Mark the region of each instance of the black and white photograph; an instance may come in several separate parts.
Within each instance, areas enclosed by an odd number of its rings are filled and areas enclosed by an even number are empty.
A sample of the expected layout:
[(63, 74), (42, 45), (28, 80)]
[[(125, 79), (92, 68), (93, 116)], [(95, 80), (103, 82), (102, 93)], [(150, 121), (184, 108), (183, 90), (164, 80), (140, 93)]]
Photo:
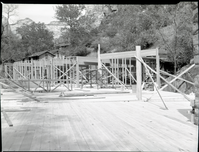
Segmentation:
[(1, 152), (8, 151), (127, 151), (136, 152), (140, 151), (153, 152), (198, 152), (199, 78), (198, 22), (198, 1), (181, 1), (175, 4), (60, 4), (2, 3), (1, 30), (0, 70), (1, 132)]

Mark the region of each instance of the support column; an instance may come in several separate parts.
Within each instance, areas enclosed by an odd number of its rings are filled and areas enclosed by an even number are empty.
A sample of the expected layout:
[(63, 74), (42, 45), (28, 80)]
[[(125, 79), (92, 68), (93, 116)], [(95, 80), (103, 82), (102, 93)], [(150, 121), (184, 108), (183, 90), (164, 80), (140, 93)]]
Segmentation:
[(98, 84), (99, 82), (98, 87), (100, 86), (101, 88), (101, 83), (99, 79), (101, 78), (102, 74), (102, 68), (101, 70), (102, 67), (100, 55), (100, 44), (98, 44)]
[[(137, 82), (136, 89), (137, 87), (136, 91), (136, 95), (138, 100), (142, 100), (142, 90), (141, 86), (142, 80), (142, 68), (141, 61), (140, 63), (137, 59), (136, 61), (136, 74)], [(140, 60), (141, 56), (140, 53), (141, 47), (140, 46), (136, 46), (136, 55)]]
[(79, 88), (79, 66), (78, 57), (76, 57), (76, 87)]
[(161, 86), (160, 77), (160, 65), (159, 52), (158, 47), (156, 50), (156, 71), (157, 73), (156, 78), (156, 82), (158, 86), (157, 85), (158, 90)]

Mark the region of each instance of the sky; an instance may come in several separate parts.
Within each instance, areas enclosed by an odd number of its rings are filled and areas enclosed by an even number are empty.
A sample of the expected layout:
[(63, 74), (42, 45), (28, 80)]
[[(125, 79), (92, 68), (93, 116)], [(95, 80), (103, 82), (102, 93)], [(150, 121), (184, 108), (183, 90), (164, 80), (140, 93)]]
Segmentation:
[[(17, 16), (13, 16), (9, 21), (11, 25), (12, 24), (16, 22), (18, 20), (22, 19), (29, 18), (35, 22), (38, 23), (38, 22), (42, 22), (46, 24), (50, 23), (52, 21), (56, 21), (57, 19), (55, 17), (55, 6), (58, 6), (55, 4), (16, 4), (18, 7), (16, 11)], [(4, 3), (3, 5), (5, 5)]]

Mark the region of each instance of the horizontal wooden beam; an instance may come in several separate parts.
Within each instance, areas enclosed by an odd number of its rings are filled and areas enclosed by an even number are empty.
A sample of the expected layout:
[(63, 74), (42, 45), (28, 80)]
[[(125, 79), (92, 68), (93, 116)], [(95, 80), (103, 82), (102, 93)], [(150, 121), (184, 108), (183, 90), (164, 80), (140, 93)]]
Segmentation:
[[(127, 52), (122, 52), (110, 53), (102, 54), (100, 55), (102, 60), (105, 59), (121, 58), (127, 58), (134, 57), (136, 55), (136, 51), (125, 51)], [(141, 57), (154, 56), (156, 56), (156, 49), (150, 49), (148, 50), (142, 50), (140, 51)]]
[[(168, 72), (160, 70), (160, 72), (166, 75), (176, 78), (177, 76), (170, 74)], [(186, 82), (192, 85), (194, 85), (194, 83), (184, 79), (180, 77), (177, 78), (180, 80)]]
[(3, 108), (1, 108), (1, 112), (2, 112), (6, 121), (11, 128), (13, 125), (11, 121)]
[(45, 81), (43, 82), (50, 81), (66, 81), (70, 79), (31, 79), (29, 80), (25, 79), (21, 79), (23, 80), (19, 80), (23, 82), (34, 81)]

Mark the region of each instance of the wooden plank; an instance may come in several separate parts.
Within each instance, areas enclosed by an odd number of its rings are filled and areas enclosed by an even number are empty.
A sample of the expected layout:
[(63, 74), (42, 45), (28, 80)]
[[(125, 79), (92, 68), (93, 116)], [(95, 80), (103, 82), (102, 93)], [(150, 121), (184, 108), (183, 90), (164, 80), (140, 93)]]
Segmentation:
[[(172, 88), (176, 90), (181, 94), (185, 97), (184, 98), (188, 100), (189, 101), (190, 101), (192, 100), (188, 97), (178, 89), (169, 82), (164, 78), (160, 75), (160, 78), (164, 80), (167, 84), (168, 85), (172, 87)], [(141, 59), (140, 61), (140, 59), (136, 57), (137, 61), (138, 60), (144, 64), (145, 64), (146, 67), (156, 74), (156, 70), (155, 72), (153, 69), (143, 62), (142, 61)], [(161, 87), (160, 92), (162, 89)], [(193, 65), (192, 64), (192, 66), (193, 66)]]
[(33, 60), (31, 57), (31, 78), (29, 79), (33, 79), (33, 63), (34, 65)]
[[(10, 135), (14, 134), (14, 131), (12, 130), (9, 129), (11, 128), (1, 128), (2, 130), (2, 135), (1, 133), (2, 137), (1, 135), (2, 139), (1, 137), (2, 140), (1, 141), (2, 151), (9, 151), (9, 148), (12, 143), (10, 142), (13, 142), (12, 136)], [(2, 124), (2, 121), (1, 122)]]
[[(127, 114), (125, 110), (127, 105), (119, 103), (119, 104), (113, 106), (113, 110), (109, 110), (107, 107), (109, 106), (107, 106), (102, 109), (107, 110), (107, 112), (111, 114), (109, 115), (115, 116), (116, 123), (121, 124), (121, 127), (119, 127), (124, 129), (122, 130), (128, 130), (128, 134), (126, 131), (126, 140), (128, 140), (132, 141), (132, 137), (137, 140), (132, 142), (134, 143), (135, 142), (139, 151), (162, 151), (163, 149), (155, 144), (154, 143), (154, 139), (150, 139), (150, 136), (145, 129), (146, 127), (143, 127), (144, 129), (142, 130), (142, 125), (143, 121), (141, 124), (138, 120), (137, 122), (137, 117), (143, 117), (136, 114), (137, 110), (136, 111), (133, 115), (137, 115), (133, 118), (128, 114), (133, 112), (127, 111), (129, 112)], [(119, 106), (122, 105), (124, 111), (120, 110)], [(146, 139), (141, 138), (145, 135)], [(131, 111), (134, 109), (132, 108), (131, 108)], [(127, 147), (131, 147), (130, 145)], [(124, 118), (126, 117), (127, 119)], [(117, 112), (118, 110), (118, 114)], [(112, 125), (114, 125), (113, 123)], [(147, 133), (147, 137), (146, 135)]]
[[(125, 58), (134, 57), (135, 54), (136, 56), (136, 51), (127, 51), (123, 52), (111, 53), (102, 54), (100, 55), (102, 60), (104, 59), (117, 58)], [(152, 56), (156, 56), (156, 49), (150, 49), (148, 50), (141, 50), (140, 53), (141, 57)]]
[[(136, 62), (136, 78), (137, 82), (136, 87), (136, 95), (138, 99), (138, 100), (142, 100), (142, 90), (141, 86), (142, 80), (142, 74), (141, 67), (142, 69), (141, 61), (140, 63), (137, 59)], [(140, 46), (136, 46), (136, 56), (139, 58), (141, 58), (141, 54), (140, 53), (141, 47)]]
[[(24, 122), (27, 122), (27, 118), (30, 116), (26, 114), (28, 113), (25, 113), (21, 112), (14, 115), (16, 116), (13, 118), (13, 122), (15, 129), (14, 129), (12, 134), (10, 134), (10, 141), (8, 142), (9, 144), (7, 145), (9, 149), (9, 151), (15, 150), (18, 151), (22, 143), (22, 142), (27, 130), (27, 123)], [(25, 106), (29, 107), (29, 104), (25, 104)]]
[(27, 131), (24, 137), (21, 145), (19, 149), (19, 151), (29, 151), (31, 147), (31, 145), (35, 131), (33, 130), (27, 130)]
[(71, 61), (69, 61), (69, 68), (70, 66), (69, 70), (70, 68), (69, 72), (69, 76), (70, 80), (69, 78), (70, 87), (69, 87), (71, 91), (72, 89), (72, 67), (71, 69), (72, 65), (71, 67)]
[(0, 84), (1, 84), (10, 88), (14, 91), (18, 93), (23, 94), (23, 95), (28, 97), (34, 100), (35, 101), (40, 102), (40, 100), (35, 97), (32, 96), (28, 94), (17, 90), (13, 88), (12, 87), (0, 82)]
[(80, 80), (79, 77), (80, 79), (79, 74), (79, 64), (78, 57), (76, 57), (76, 87), (79, 88), (80, 87), (79, 84)]
[[(41, 144), (42, 128), (43, 122), (45, 117), (44, 117), (46, 113), (44, 112), (47, 110), (43, 110), (41, 111), (35, 110), (33, 114), (34, 117), (31, 122), (32, 122), (32, 126), (36, 126), (34, 135), (32, 141), (31, 148), (30, 146), (30, 151), (39, 151), (40, 149)], [(35, 105), (37, 109), (39, 109), (47, 106), (46, 105), (45, 103), (44, 103), (39, 104)]]
[[(130, 71), (125, 67), (125, 70), (129, 73), (130, 77), (130, 81), (131, 79), (132, 78), (136, 83), (137, 81), (136, 80)], [(131, 86), (131, 83), (130, 84)]]
[[(84, 125), (88, 126), (88, 132), (90, 132), (90, 135), (92, 139), (96, 144), (98, 149), (96, 150), (128, 150), (128, 147), (126, 147), (118, 140), (113, 132), (105, 126), (106, 125), (98, 120), (101, 120), (97, 118), (96, 115), (98, 115), (98, 110), (96, 110), (96, 108), (98, 109), (99, 108), (94, 106), (94, 110), (95, 112), (93, 114), (92, 107), (90, 107), (91, 104), (81, 104), (77, 105), (81, 107), (76, 110), (77, 112), (81, 111), (80, 116), (83, 115), (83, 122), (88, 122)], [(88, 145), (92, 148), (91, 146), (93, 146)], [(101, 116), (104, 117), (104, 115)], [(104, 114), (106, 114), (105, 112)], [(99, 135), (100, 133), (100, 137)]]
[(98, 69), (99, 77), (101, 77), (102, 73), (102, 69), (101, 71), (102, 66), (101, 61), (100, 48), (100, 44), (98, 44)]
[(1, 112), (4, 112), (2, 111), (7, 112), (17, 112), (30, 111), (30, 109), (12, 109), (14, 108), (10, 109), (4, 109), (3, 111), (1, 107)]
[(125, 76), (125, 85), (127, 85), (127, 79), (128, 77), (126, 71), (127, 73), (126, 69), (127, 65), (126, 58), (124, 60), (124, 70), (125, 74), (124, 72)]
[[(166, 75), (176, 78), (177, 77), (176, 76), (168, 73), (168, 72), (160, 70), (160, 72)], [(194, 85), (194, 83), (184, 79), (180, 77), (177, 78), (178, 79), (188, 83), (192, 85)], [(191, 77), (190, 77), (190, 78), (194, 79)], [(188, 72), (188, 74), (189, 74), (189, 73)]]
[(125, 88), (125, 86), (115, 75), (110, 72), (104, 64), (101, 65), (114, 77), (117, 82), (119, 82), (119, 84), (124, 86)]
[(50, 137), (49, 118), (50, 108), (50, 104), (46, 104), (45, 107), (45, 112), (43, 116), (44, 117), (43, 120), (42, 126), (41, 130), (42, 128), (42, 133), (40, 139), (40, 143), (41, 141), (40, 145), (40, 149), (38, 150), (43, 151), (49, 151), (50, 144), (49, 135)]
[[(83, 122), (86, 122), (86, 128), (88, 128), (88, 132), (90, 132), (90, 135), (94, 142), (96, 143), (98, 150), (115, 150), (117, 149), (118, 151), (118, 145), (113, 142), (113, 140), (116, 140), (113, 135), (112, 133), (110, 137), (110, 133), (106, 131), (106, 129), (104, 125), (100, 122), (96, 116), (97, 113), (94, 114), (90, 107), (86, 107), (91, 105), (89, 104), (85, 104), (87, 105), (80, 104), (84, 107), (78, 109), (81, 110), (81, 115), (83, 112), (84, 117), (85, 117)], [(93, 146), (91, 144), (91, 146), (89, 145), (91, 148), (92, 150)]]
[(3, 108), (1, 108), (1, 112), (2, 112), (5, 119), (9, 126), (10, 127), (14, 126), (13, 125), (11, 121), (6, 113)]
[[(64, 140), (60, 143), (61, 149), (61, 150), (65, 150), (65, 151), (69, 150), (70, 151), (74, 150), (76, 151), (80, 151), (80, 149), (81, 143), (80, 143), (82, 139), (77, 132), (76, 128), (74, 128), (75, 125), (73, 121), (78, 120), (78, 118), (75, 118), (77, 117), (70, 112), (72, 111), (71, 108), (72, 108), (70, 104), (62, 103), (61, 109), (62, 109), (63, 114), (65, 117), (63, 118), (64, 130), (62, 130), (63, 134), (63, 136), (62, 140)], [(66, 138), (69, 137), (71, 138)], [(66, 130), (68, 131), (65, 131)]]
[[(160, 92), (159, 92), (157, 87), (149, 71), (146, 66), (146, 64), (142, 64), (144, 65), (145, 69), (149, 76), (158, 94), (161, 99), (161, 100), (163, 103), (166, 109), (168, 110), (168, 109), (161, 95), (160, 96)], [(143, 63), (144, 63), (144, 62), (141, 58), (142, 62)], [(157, 73), (157, 75), (158, 75), (158, 74)], [(160, 76), (160, 75), (159, 74), (159, 76)]]
[[(109, 112), (106, 111), (102, 108), (105, 107), (109, 107), (107, 108), (112, 109), (111, 107), (106, 104), (105, 105), (99, 104), (95, 105), (91, 104), (89, 106), (89, 111), (92, 111), (94, 118), (95, 116), (96, 121), (95, 123), (96, 125), (100, 127), (101, 130), (105, 135), (107, 139), (109, 144), (107, 145), (106, 145), (109, 150), (125, 150), (123, 149), (124, 147), (128, 148), (129, 151), (149, 151), (149, 149), (143, 145), (139, 143), (137, 139), (136, 139), (132, 136), (128, 134), (128, 130), (130, 129), (122, 129), (120, 128), (124, 128), (124, 124), (119, 121), (118, 120), (116, 117), (117, 114), (113, 115), (110, 115)], [(111, 132), (111, 134), (114, 134), (114, 138), (109, 135), (109, 132)], [(134, 138), (129, 138), (129, 137), (133, 137)], [(96, 122), (97, 122), (99, 123), (96, 124)], [(101, 107), (99, 106), (102, 105)], [(116, 140), (113, 140), (114, 139)]]
[(116, 77), (119, 78), (120, 73), (119, 66), (119, 59), (116, 59), (117, 64), (116, 65), (117, 73)]
[[(193, 65), (192, 65), (181, 73), (176, 77), (169, 82), (170, 84), (180, 77), (187, 72), (192, 69), (195, 65), (194, 63)], [(168, 84), (167, 84), (160, 89), (161, 90), (162, 90), (168, 86)]]
[[(103, 143), (101, 136), (95, 136), (100, 132), (97, 132), (97, 130), (93, 123), (91, 118), (89, 117), (92, 117), (88, 111), (85, 111), (85, 107), (83, 110), (81, 105), (77, 105), (73, 104), (73, 110), (77, 115), (80, 119), (81, 121), (81, 125), (78, 125), (81, 127), (79, 127), (81, 132), (84, 137), (84, 138), (88, 144), (89, 148), (92, 151), (101, 150), (103, 150), (99, 147), (104, 144)], [(79, 108), (80, 107), (82, 108)]]
[(127, 71), (129, 72), (130, 76), (130, 85), (132, 85), (132, 77), (131, 68), (132, 70), (131, 65), (131, 58), (129, 58), (129, 66), (130, 72), (128, 69)]
[[(5, 76), (7, 79), (8, 75), (7, 77), (8, 69), (6, 64), (4, 65), (5, 71)], [(16, 79), (15, 76), (14, 79)]]
[[(157, 110), (157, 107), (155, 111), (153, 108), (150, 109), (151, 106), (149, 106), (149, 107), (145, 109), (144, 114), (146, 114), (146, 116), (144, 118), (148, 116), (157, 115), (154, 117), (152, 117), (151, 116), (150, 121), (154, 122), (152, 123), (148, 126), (151, 130), (153, 130), (152, 132), (156, 132), (156, 135), (161, 136), (165, 141), (169, 142), (169, 143), (177, 148), (177, 146), (181, 147), (184, 139), (188, 140), (189, 138), (187, 137), (191, 137), (194, 142), (193, 136), (190, 133), (186, 134), (184, 133), (186, 132), (193, 129), (185, 127), (186, 125), (183, 124), (178, 122), (179, 121), (173, 121), (173, 120), (166, 117), (162, 114), (160, 114), (164, 112), (162, 111), (161, 113), (159, 108), (159, 110)], [(157, 130), (154, 130), (156, 127), (160, 129)], [(181, 126), (179, 129), (179, 125)], [(179, 139), (181, 140), (176, 140)], [(186, 121), (185, 123), (187, 123)], [(148, 113), (149, 112), (151, 113)], [(155, 114), (152, 114), (153, 113)]]
[(8, 147), (9, 149), (9, 151), (18, 151), (22, 142), (24, 135), (25, 137), (26, 131), (27, 130), (16, 130), (16, 131), (12, 133), (12, 137), (9, 138), (11, 139), (7, 142), (10, 142), (10, 146)]
[[(116, 78), (117, 76), (117, 63), (116, 65), (117, 60), (116, 62), (117, 59), (113, 59), (113, 66), (114, 64), (113, 71), (115, 73), (113, 73)], [(118, 85), (117, 84), (117, 81), (114, 81), (114, 86)]]
[[(153, 128), (150, 126), (154, 124), (150, 122), (158, 121), (159, 120), (154, 120), (152, 119), (157, 117), (147, 113), (145, 113), (144, 109), (140, 106), (136, 106), (139, 104), (132, 104), (134, 105), (129, 104), (127, 105), (120, 103), (117, 110), (118, 116), (116, 113), (115, 115), (119, 117), (122, 120), (129, 124), (133, 130), (132, 134), (138, 141), (140, 138), (141, 143), (143, 143), (148, 147), (146, 148), (150, 148), (149, 151), (165, 151), (166, 149), (166, 148), (172, 151), (177, 149), (170, 146), (170, 141), (168, 141), (168, 135), (164, 137), (165, 136), (162, 136), (160, 132), (164, 130), (161, 130), (162, 123), (159, 123), (160, 127), (157, 127), (158, 129), (153, 129), (157, 126), (153, 126)], [(143, 111), (141, 112), (145, 115), (139, 115), (139, 111)], [(149, 142), (155, 142), (152, 144), (156, 147), (152, 147), (151, 143)], [(142, 137), (144, 136), (147, 138), (143, 139), (138, 137)], [(131, 115), (128, 114), (133, 112), (131, 111), (133, 111), (135, 112)], [(146, 123), (149, 125), (144, 125), (144, 123)], [(116, 106), (115, 104), (113, 107), (113, 109), (115, 105)], [(126, 110), (123, 109), (125, 108)], [(120, 113), (122, 112), (123, 114)], [(159, 143), (154, 143), (157, 142)]]
[(37, 78), (37, 68), (35, 60), (34, 62), (34, 69), (35, 75), (34, 76), (36, 80)]
[(158, 86), (157, 85), (158, 90), (161, 86), (160, 77), (160, 65), (159, 52), (158, 47), (156, 50), (156, 69), (157, 73), (156, 78), (157, 78), (156, 82)]
[(124, 71), (124, 59), (122, 57), (122, 67), (121, 65), (122, 71), (122, 81), (124, 85), (124, 80), (125, 76)]

